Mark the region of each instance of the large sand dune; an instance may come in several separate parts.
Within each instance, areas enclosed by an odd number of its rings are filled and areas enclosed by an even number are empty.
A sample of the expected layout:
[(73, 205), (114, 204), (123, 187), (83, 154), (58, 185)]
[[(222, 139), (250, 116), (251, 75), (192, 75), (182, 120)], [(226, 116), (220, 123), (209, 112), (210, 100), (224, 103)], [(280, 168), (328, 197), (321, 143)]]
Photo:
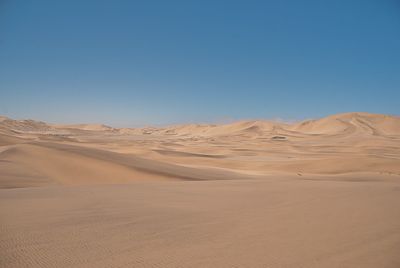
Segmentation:
[(32, 120), (15, 120), (0, 116), (0, 267), (400, 267), (400, 117), (363, 113), (347, 113), (291, 124), (268, 121), (242, 121), (229, 124), (182, 125), (159, 128), (114, 128), (97, 124), (56, 125)]

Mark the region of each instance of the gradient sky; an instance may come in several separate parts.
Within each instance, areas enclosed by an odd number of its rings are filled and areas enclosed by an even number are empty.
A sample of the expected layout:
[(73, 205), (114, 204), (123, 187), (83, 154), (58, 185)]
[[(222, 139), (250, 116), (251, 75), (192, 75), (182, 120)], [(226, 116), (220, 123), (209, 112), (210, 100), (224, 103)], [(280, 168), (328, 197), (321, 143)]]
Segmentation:
[(0, 0), (0, 114), (15, 118), (30, 118), (52, 122), (68, 123), (79, 122), (99, 122), (119, 126), (134, 126), (146, 124), (164, 124), (194, 122), (212, 122), (236, 119), (260, 118), (293, 120), (320, 117), (335, 113), (354, 111), (394, 114), (400, 114), (400, 4), (399, 0), (319, 1), (106, 1), (50, 1)]

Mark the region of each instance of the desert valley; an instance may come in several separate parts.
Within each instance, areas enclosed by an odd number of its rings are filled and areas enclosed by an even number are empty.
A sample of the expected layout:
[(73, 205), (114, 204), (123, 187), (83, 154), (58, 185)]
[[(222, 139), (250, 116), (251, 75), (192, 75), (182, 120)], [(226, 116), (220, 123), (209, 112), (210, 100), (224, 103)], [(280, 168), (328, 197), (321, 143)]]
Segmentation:
[(0, 117), (0, 267), (364, 267), (400, 267), (400, 117), (365, 113), (347, 113), (290, 124), (268, 121), (241, 121), (229, 124), (209, 125), (192, 124), (155, 128), (114, 128), (103, 125), (59, 125), (30, 120), (16, 120)]

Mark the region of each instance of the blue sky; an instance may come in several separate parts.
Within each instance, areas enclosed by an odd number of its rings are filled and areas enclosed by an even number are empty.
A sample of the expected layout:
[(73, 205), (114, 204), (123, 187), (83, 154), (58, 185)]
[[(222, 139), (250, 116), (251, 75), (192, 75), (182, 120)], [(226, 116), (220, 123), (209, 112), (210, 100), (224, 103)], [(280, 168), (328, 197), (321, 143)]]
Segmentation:
[(362, 111), (400, 115), (400, 2), (395, 0), (333, 1), (113, 1), (36, 1), (2, 0), (0, 4), (0, 113), (14, 118), (30, 118), (59, 123), (86, 122), (100, 122), (118, 126), (129, 126), (194, 122), (215, 122), (229, 120), (257, 118), (294, 120), (319, 117), (341, 112)]

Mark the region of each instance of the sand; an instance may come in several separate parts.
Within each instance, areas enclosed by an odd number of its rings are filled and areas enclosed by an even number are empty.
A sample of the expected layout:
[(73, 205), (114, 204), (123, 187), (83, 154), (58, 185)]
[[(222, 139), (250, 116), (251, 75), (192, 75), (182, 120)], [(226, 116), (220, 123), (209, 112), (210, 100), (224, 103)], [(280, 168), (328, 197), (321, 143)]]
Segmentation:
[(349, 113), (291, 124), (265, 121), (245, 121), (219, 125), (183, 125), (158, 128), (117, 129), (103, 125), (78, 124), (74, 125), (54, 125), (31, 120), (14, 120), (0, 116), (0, 267), (400, 267), (400, 117), (363, 113)]

